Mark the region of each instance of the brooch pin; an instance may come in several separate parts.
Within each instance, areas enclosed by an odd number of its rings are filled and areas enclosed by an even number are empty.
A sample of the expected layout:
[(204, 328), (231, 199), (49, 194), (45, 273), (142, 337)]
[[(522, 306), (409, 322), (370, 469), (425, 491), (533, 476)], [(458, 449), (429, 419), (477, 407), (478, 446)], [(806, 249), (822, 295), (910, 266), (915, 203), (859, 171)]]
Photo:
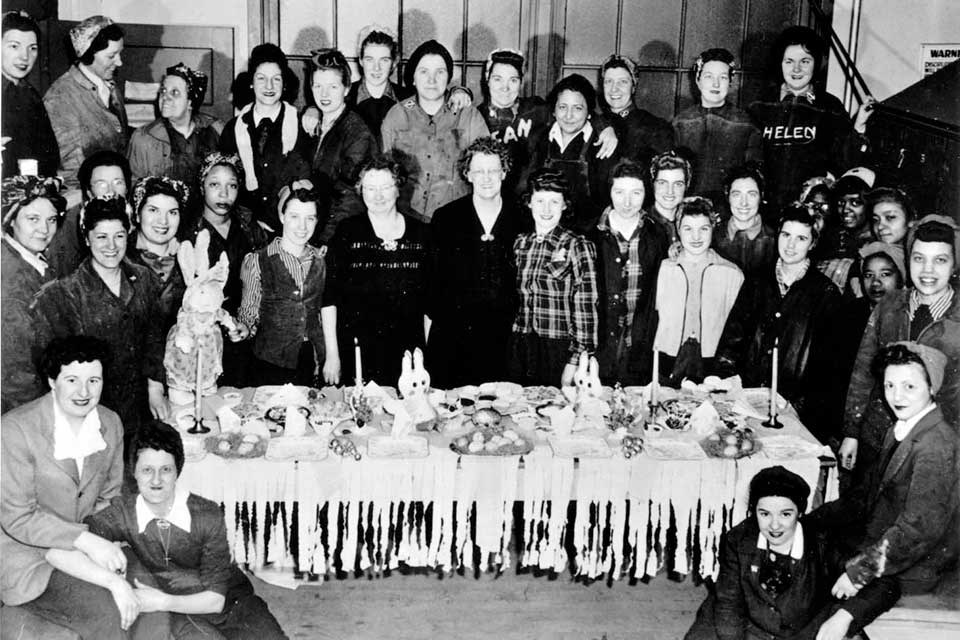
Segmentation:
[(537, 234), (534, 240), (538, 243), (542, 243), (545, 239), (545, 235)]
[(566, 251), (564, 248), (560, 248), (554, 255), (553, 260), (557, 262), (563, 262), (566, 258)]
[(481, 235), (481, 241), (485, 242), (489, 242), (493, 240), (494, 240), (494, 236), (489, 233), (485, 233)]
[(397, 240), (384, 240), (382, 243), (382, 248), (387, 251), (395, 251), (398, 246)]

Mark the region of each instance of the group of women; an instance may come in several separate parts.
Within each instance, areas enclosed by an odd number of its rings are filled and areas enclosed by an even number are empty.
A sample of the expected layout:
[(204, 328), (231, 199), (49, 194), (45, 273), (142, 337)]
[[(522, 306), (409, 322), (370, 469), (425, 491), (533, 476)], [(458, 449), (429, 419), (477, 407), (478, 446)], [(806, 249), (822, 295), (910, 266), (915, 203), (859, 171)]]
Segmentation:
[[(845, 468), (855, 470), (855, 487), (868, 487), (880, 463), (889, 464), (894, 413), (904, 406), (873, 363), (890, 342), (909, 341), (914, 351), (939, 353), (937, 374), (920, 358), (939, 421), (956, 427), (960, 411), (960, 304), (955, 295), (959, 226), (946, 215), (917, 216), (902, 189), (882, 185), (865, 163), (868, 102), (852, 123), (837, 100), (819, 88), (824, 49), (810, 29), (789, 28), (775, 46), (778, 73), (768, 93), (744, 111), (727, 102), (735, 58), (723, 48), (703, 51), (692, 68), (700, 102), (667, 123), (634, 104), (637, 73), (633, 61), (615, 54), (601, 65), (598, 87), (577, 73), (560, 80), (545, 100), (520, 96), (525, 60), (516, 50), (493, 50), (484, 69), (483, 100), (475, 108), (468, 90), (451, 85), (454, 63), (447, 49), (433, 39), (415, 48), (404, 68), (402, 87), (390, 81), (398, 56), (396, 35), (382, 26), (364, 29), (356, 52), (362, 77), (354, 83), (346, 57), (334, 48), (314, 52), (304, 93), (308, 107), (300, 114), (292, 104), (298, 84), (279, 46), (255, 46), (248, 62), (250, 100), (225, 124), (201, 113), (207, 77), (181, 64), (168, 68), (160, 84), (157, 119), (129, 135), (115, 80), (123, 49), (123, 29), (102, 15), (82, 21), (69, 35), (76, 61), (41, 100), (25, 79), (36, 57), (39, 28), (22, 14), (3, 17), (4, 174), (26, 157), (52, 175), (50, 146), (58, 147), (62, 179), (80, 186), (85, 204), (66, 214), (60, 178), (10, 177), (3, 187), (3, 412), (35, 403), (58, 376), (40, 373), (41, 356), (49, 343), (82, 334), (100, 337), (113, 347), (102, 377), (102, 402), (119, 414), (128, 448), (141, 427), (168, 416), (162, 349), (186, 288), (176, 260), (179, 243), (207, 230), (211, 264), (224, 252), (229, 260), (224, 309), (238, 320), (225, 347), (222, 384), (341, 384), (355, 378), (353, 346), (362, 349), (364, 378), (392, 386), (399, 375), (403, 350), (423, 346), (436, 388), (508, 379), (529, 385), (570, 385), (580, 352), (596, 354), (604, 383), (646, 384), (657, 352), (661, 384), (740, 373), (746, 387), (769, 385), (775, 361), (781, 391), (820, 440), (835, 447)], [(793, 493), (758, 494), (755, 512), (769, 495), (792, 498), (794, 522), (806, 504)], [(772, 548), (791, 557), (790, 537), (766, 536)], [(8, 130), (7, 109), (37, 126)], [(774, 583), (790, 573), (791, 561), (778, 558)], [(68, 401), (89, 406), (89, 392)]]

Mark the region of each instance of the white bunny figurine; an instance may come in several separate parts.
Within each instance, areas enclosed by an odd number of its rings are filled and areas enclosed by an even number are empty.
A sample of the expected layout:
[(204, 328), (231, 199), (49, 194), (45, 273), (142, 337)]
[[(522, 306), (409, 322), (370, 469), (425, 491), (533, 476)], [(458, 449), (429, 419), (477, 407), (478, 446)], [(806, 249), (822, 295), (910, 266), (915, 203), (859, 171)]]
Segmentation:
[(405, 351), (403, 359), (402, 372), (398, 382), (398, 389), (402, 396), (404, 406), (414, 422), (418, 430), (425, 431), (432, 429), (436, 425), (438, 416), (436, 411), (429, 401), (430, 377), (424, 366), (422, 351), (417, 347), (411, 356), (411, 351)]
[(610, 412), (609, 404), (601, 399), (603, 389), (599, 374), (599, 364), (595, 357), (590, 356), (585, 352), (580, 352), (578, 368), (574, 375), (576, 394), (574, 404), (576, 419), (574, 429), (583, 428), (603, 428), (603, 417)]

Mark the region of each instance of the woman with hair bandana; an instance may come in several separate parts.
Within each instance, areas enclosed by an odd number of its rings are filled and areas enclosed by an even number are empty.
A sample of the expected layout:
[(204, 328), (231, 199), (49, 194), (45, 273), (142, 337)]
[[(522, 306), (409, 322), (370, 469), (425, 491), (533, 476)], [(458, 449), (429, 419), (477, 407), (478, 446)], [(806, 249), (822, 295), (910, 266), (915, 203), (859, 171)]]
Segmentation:
[(198, 112), (206, 92), (208, 80), (206, 74), (192, 69), (181, 62), (174, 66), (167, 68), (158, 93), (158, 105), (160, 117), (133, 132), (127, 154), (134, 180), (150, 176), (165, 176), (186, 183), (195, 194), (195, 182), (200, 165), (205, 157), (218, 148), (223, 122), (209, 115)]

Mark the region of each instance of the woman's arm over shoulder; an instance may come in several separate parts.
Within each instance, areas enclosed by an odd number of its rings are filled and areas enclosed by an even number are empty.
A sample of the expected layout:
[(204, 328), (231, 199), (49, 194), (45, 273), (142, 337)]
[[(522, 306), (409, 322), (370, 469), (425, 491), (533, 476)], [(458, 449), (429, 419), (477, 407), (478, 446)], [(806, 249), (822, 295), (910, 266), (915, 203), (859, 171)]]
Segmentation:
[(593, 353), (598, 346), (597, 333), (598, 326), (597, 301), (596, 252), (593, 244), (580, 235), (575, 235), (569, 246), (569, 259), (572, 265), (571, 324), (572, 353), (570, 363), (575, 364), (579, 353), (585, 351)]

